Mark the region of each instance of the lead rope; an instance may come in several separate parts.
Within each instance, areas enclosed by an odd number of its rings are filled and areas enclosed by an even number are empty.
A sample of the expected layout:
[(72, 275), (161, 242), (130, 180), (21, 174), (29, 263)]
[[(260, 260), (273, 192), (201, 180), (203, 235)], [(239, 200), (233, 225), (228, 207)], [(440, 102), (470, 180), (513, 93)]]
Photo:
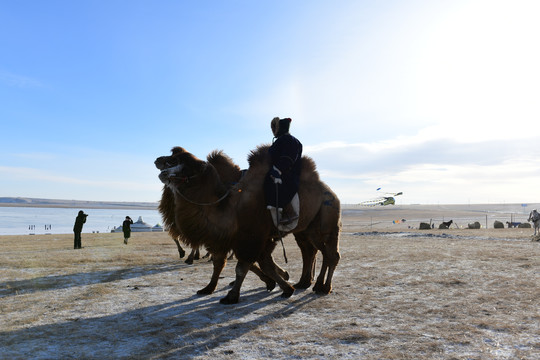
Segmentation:
[(227, 190), (225, 194), (220, 198), (217, 200), (213, 202), (205, 203), (200, 203), (193, 201), (189, 199), (183, 194), (179, 191), (176, 192), (183, 198), (183, 199), (192, 204), (199, 206), (210, 206), (215, 205), (219, 203), (223, 200), (230, 194), (230, 190)]
[(285, 262), (286, 263), (288, 263), (288, 260), (286, 255), (286, 251), (284, 245), (283, 240), (281, 237), (280, 239), (282, 246), (283, 250), (283, 254)]
[(276, 189), (276, 208), (275, 206), (276, 212), (276, 222), (277, 222), (276, 226), (278, 233), (278, 237), (280, 241), (282, 246), (285, 263), (288, 263), (288, 258), (287, 260), (286, 252), (283, 241), (283, 237), (281, 232), (279, 228), (280, 220), (278, 205), (278, 198), (279, 200), (278, 193), (278, 183), (275, 183)]

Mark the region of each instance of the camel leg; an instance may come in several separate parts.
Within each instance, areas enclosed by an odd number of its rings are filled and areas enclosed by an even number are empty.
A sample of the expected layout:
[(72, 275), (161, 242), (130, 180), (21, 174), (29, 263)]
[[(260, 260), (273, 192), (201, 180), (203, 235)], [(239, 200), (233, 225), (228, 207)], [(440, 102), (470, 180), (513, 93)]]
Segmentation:
[[(262, 271), (257, 264), (253, 263), (250, 268), (250, 270), (256, 274), (266, 285), (267, 291), (271, 291), (275, 288), (276, 282)], [(233, 283), (230, 285), (234, 285), (234, 281)]]
[(293, 287), (285, 280), (279, 275), (275, 262), (273, 260), (271, 253), (264, 253), (259, 263), (263, 272), (277, 282), (280, 287), (283, 291), (281, 297), (287, 298), (291, 296), (294, 292), (295, 288)]
[(200, 258), (200, 252), (199, 248), (195, 248), (197, 249), (193, 249), (188, 257), (185, 262), (187, 264), (193, 264), (194, 260), (199, 260)]
[(300, 289), (306, 289), (310, 287), (313, 281), (316, 262), (316, 256), (317, 250), (309, 240), (305, 234), (295, 234), (295, 239), (301, 251), (303, 263), (302, 274), (300, 279), (298, 283), (294, 285), (295, 288)]
[[(275, 287), (276, 283), (276, 281), (271, 278), (264, 273), (257, 264), (253, 263), (250, 268), (250, 271), (254, 272), (266, 285), (268, 291), (272, 291)], [(289, 276), (288, 272), (283, 269), (276, 264), (274, 264), (278, 273), (278, 275), (284, 279), (285, 280), (289, 280)], [(234, 286), (235, 281), (233, 281), (228, 285), (233, 286)]]
[(185, 255), (185, 250), (182, 248), (178, 239), (174, 239), (172, 240), (176, 243), (178, 250), (180, 258), (183, 258)]
[[(323, 255), (323, 262), (319, 276), (313, 289), (317, 294), (329, 294), (332, 289), (332, 278), (336, 267), (340, 259), (338, 244), (339, 238), (339, 228), (337, 230), (326, 236), (323, 247), (321, 251)], [(328, 275), (325, 274), (328, 270)], [(325, 282), (325, 275), (327, 280)]]
[(193, 248), (185, 261), (185, 263), (190, 265), (193, 264), (194, 258), (195, 258), (196, 250), (194, 249)]
[(226, 254), (221, 253), (212, 255), (213, 263), (213, 273), (209, 284), (204, 288), (198, 291), (197, 294), (202, 295), (207, 295), (213, 293), (217, 286), (218, 280), (221, 273), (226, 263)]
[[(274, 265), (279, 276), (285, 280), (288, 281), (290, 278), (290, 276), (288, 272), (282, 268), (277, 264), (274, 261)], [(273, 258), (272, 261), (273, 263)]]
[(329, 266), (328, 269), (328, 273), (326, 279), (326, 281), (323, 288), (323, 292), (324, 294), (328, 294), (332, 292), (332, 280), (335, 269), (337, 265), (337, 263), (336, 262), (336, 266)]
[[(264, 273), (255, 262), (250, 267), (250, 271), (254, 272), (266, 285), (268, 291), (272, 291), (275, 288), (276, 282)], [(233, 287), (235, 283), (234, 279), (229, 285), (229, 286)]]
[(220, 303), (225, 304), (233, 304), (238, 303), (240, 291), (241, 287), (246, 275), (250, 268), (252, 263), (245, 261), (239, 260), (235, 269), (236, 274), (236, 278), (233, 287), (224, 298), (220, 299)]
[(323, 252), (323, 259), (321, 269), (316, 282), (312, 290), (318, 294), (327, 294), (330, 292), (325, 292), (325, 278), (328, 267), (328, 263), (327, 258)]

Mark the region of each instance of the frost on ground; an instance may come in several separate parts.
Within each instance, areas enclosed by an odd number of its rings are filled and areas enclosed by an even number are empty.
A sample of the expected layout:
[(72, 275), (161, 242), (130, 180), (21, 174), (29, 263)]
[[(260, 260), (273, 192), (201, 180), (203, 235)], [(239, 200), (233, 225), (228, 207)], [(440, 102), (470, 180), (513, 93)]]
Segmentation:
[[(179, 260), (174, 243), (164, 234), (135, 234), (127, 247), (119, 234), (83, 234), (83, 250), (72, 250), (70, 235), (0, 237), (0, 358), (19, 359), (93, 358), (192, 359), (476, 359), (540, 358), (540, 246), (528, 237), (515, 236), (510, 230), (496, 234), (481, 230), (474, 232), (444, 230), (453, 236), (414, 235), (405, 237), (402, 233), (346, 233), (341, 236), (341, 260), (334, 278), (334, 292), (327, 296), (317, 296), (310, 290), (298, 291), (289, 299), (280, 298), (280, 291), (267, 292), (262, 282), (253, 274), (248, 274), (238, 305), (221, 305), (218, 300), (225, 295), (233, 278), (235, 260), (228, 263), (216, 293), (203, 297), (194, 294), (209, 281), (212, 265), (204, 260), (190, 266)], [(285, 265), (279, 246), (274, 256), (279, 264), (290, 272), (292, 281), (298, 280), (301, 272), (300, 255), (292, 237), (285, 238), (289, 263)]]

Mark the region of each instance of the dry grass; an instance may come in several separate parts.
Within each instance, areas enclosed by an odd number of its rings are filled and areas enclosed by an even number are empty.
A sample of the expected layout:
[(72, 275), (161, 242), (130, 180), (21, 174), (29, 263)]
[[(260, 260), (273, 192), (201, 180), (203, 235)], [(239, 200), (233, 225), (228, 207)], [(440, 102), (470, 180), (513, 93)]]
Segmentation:
[[(83, 234), (83, 250), (73, 250), (71, 235), (13, 236), (0, 237), (0, 323), (0, 358), (118, 358), (163, 359), (171, 358), (210, 359), (220, 358), (355, 359), (536, 359), (540, 357), (540, 247), (519, 229), (489, 230), (449, 230), (439, 231), (352, 234), (366, 229), (353, 225), (363, 219), (344, 217), (345, 231), (341, 238), (342, 259), (335, 275), (333, 293), (322, 298), (309, 291), (298, 291), (289, 299), (281, 299), (277, 291), (267, 293), (262, 284), (253, 274), (248, 275), (239, 305), (221, 306), (217, 300), (225, 295), (234, 273), (234, 261), (226, 267), (216, 294), (208, 297), (194, 296), (195, 291), (204, 286), (210, 277), (211, 265), (205, 261), (189, 267), (178, 260), (175, 244), (164, 234), (134, 234), (129, 245), (125, 247), (120, 234)], [(280, 248), (275, 254), (276, 261), (290, 271), (293, 281), (299, 278), (301, 267), (299, 251), (290, 237), (285, 240), (289, 264), (283, 264)]]

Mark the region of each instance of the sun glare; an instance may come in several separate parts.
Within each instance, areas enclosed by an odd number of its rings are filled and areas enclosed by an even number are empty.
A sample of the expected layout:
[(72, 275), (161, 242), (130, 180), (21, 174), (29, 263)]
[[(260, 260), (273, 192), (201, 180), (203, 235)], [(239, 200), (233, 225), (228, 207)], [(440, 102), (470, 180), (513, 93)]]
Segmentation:
[(540, 33), (540, 27), (535, 17), (540, 7), (540, 3), (528, 3), (532, 8), (520, 2), (489, 2), (468, 4), (447, 16), (434, 30), (430, 37), (430, 42), (418, 67), (419, 77), (419, 92), (422, 105), (431, 116), (437, 116), (444, 125), (453, 124), (446, 130), (453, 132), (460, 128), (460, 138), (490, 139), (528, 136), (529, 132), (515, 132), (513, 136), (506, 131), (507, 126), (528, 128), (537, 118), (539, 107), (534, 99), (538, 99), (540, 92), (540, 71), (538, 65), (540, 61), (540, 53), (535, 36)]

